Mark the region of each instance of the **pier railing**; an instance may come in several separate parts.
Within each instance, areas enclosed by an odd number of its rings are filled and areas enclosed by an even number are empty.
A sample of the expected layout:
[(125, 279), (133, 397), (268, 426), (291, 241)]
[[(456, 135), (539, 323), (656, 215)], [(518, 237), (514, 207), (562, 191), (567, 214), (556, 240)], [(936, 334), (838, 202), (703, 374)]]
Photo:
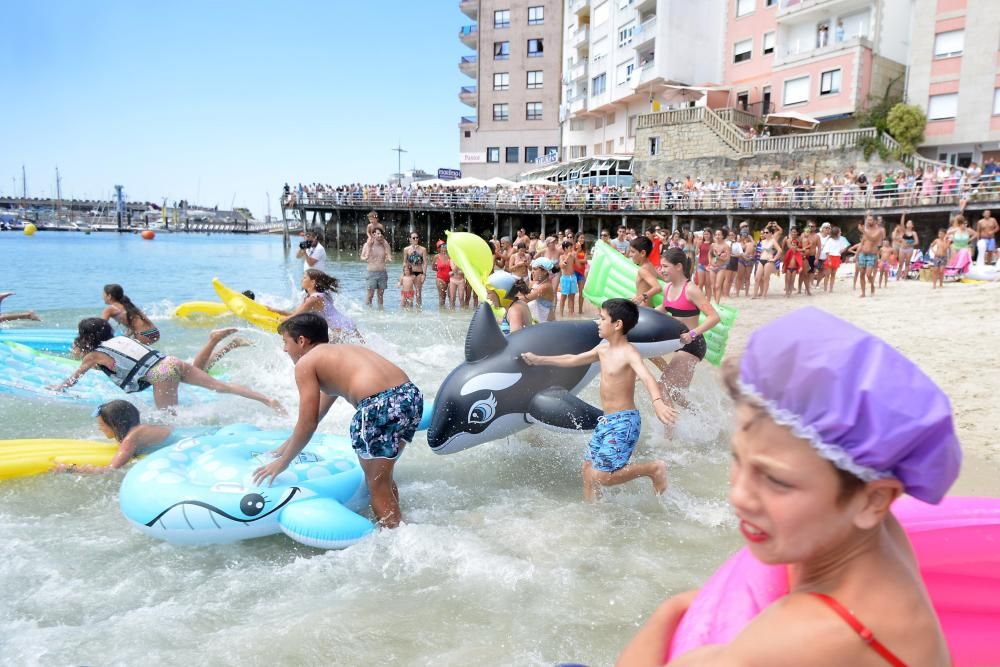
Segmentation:
[(674, 210), (679, 211), (713, 210), (717, 211), (809, 209), (819, 210), (846, 209), (857, 210), (904, 207), (916, 210), (922, 207), (960, 206), (962, 202), (1000, 202), (1000, 181), (986, 181), (967, 185), (952, 179), (912, 188), (906, 182), (894, 186), (842, 184), (791, 185), (742, 182), (734, 186), (720, 182), (712, 183), (699, 189), (685, 190), (683, 182), (669, 190), (629, 189), (615, 190), (557, 189), (489, 190), (482, 188), (468, 188), (449, 190), (359, 193), (317, 193), (286, 197), (282, 204), (286, 208), (323, 209), (351, 208), (426, 209), (459, 210), (474, 209), (504, 211), (593, 211), (597, 212)]

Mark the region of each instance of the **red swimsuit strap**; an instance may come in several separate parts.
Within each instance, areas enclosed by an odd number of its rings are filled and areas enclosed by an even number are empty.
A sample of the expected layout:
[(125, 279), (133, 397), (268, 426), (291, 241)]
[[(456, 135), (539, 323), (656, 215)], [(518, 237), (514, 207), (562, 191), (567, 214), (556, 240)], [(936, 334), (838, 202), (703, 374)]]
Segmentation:
[(836, 613), (877, 653), (891, 665), (895, 667), (907, 667), (907, 665), (876, 639), (871, 630), (862, 624), (852, 613), (833, 598), (825, 594), (814, 592), (810, 594), (826, 604)]

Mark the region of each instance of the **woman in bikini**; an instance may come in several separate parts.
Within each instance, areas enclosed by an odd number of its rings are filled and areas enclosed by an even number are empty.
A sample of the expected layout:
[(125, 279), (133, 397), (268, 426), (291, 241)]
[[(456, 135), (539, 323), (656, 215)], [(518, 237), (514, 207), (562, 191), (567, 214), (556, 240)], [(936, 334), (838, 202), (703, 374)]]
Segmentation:
[[(893, 512), (893, 503), (904, 493), (928, 503), (939, 503), (957, 477), (962, 456), (947, 396), (919, 368), (883, 341), (817, 308), (802, 308), (754, 331), (740, 362), (726, 361), (722, 377), (737, 406), (732, 441), (729, 500), (750, 553), (761, 563), (785, 568), (788, 588), (727, 643), (696, 648), (668, 662), (673, 667), (701, 665), (952, 665), (946, 640), (919, 571), (912, 546)], [(662, 666), (677, 628), (698, 592), (692, 591), (672, 597), (659, 607), (621, 653), (618, 667)], [(774, 372), (777, 358), (797, 369), (794, 373)], [(907, 415), (907, 428), (899, 428), (899, 415)], [(741, 604), (726, 597), (721, 604)]]
[(756, 242), (751, 235), (748, 229), (741, 230), (741, 237), (742, 253), (739, 259), (739, 269), (737, 277), (737, 286), (736, 295), (742, 288), (745, 297), (750, 297), (750, 287), (755, 261)]
[(113, 319), (125, 329), (126, 335), (143, 344), (148, 345), (155, 343), (160, 340), (160, 333), (158, 329), (140, 309), (125, 294), (123, 288), (117, 284), (106, 284), (103, 289), (103, 298), (106, 308), (102, 311), (100, 318), (106, 321)]
[(706, 285), (704, 286), (705, 292), (710, 299), (714, 297), (716, 303), (721, 302), (724, 279), (724, 273), (728, 268), (731, 252), (731, 247), (726, 241), (723, 229), (719, 229), (714, 232), (714, 242), (710, 245), (709, 256), (710, 263), (708, 268)]
[(762, 232), (760, 260), (760, 266), (758, 270), (753, 299), (766, 297), (769, 291), (770, 279), (775, 270), (780, 253), (780, 228), (775, 222), (770, 222)]
[[(689, 386), (697, 363), (703, 359), (708, 349), (703, 334), (719, 323), (719, 315), (703, 291), (690, 281), (691, 274), (690, 265), (684, 253), (680, 249), (670, 248), (661, 257), (660, 271), (666, 281), (662, 294), (664, 300), (656, 309), (667, 313), (687, 328), (681, 335), (680, 340), (684, 347), (672, 354), (660, 379), (669, 399), (675, 403), (679, 401), (678, 391)], [(699, 323), (699, 318), (703, 313), (705, 322)]]
[(906, 220), (906, 211), (904, 211), (901, 217), (904, 227), (902, 235), (902, 247), (900, 253), (900, 265), (897, 280), (909, 277), (910, 267), (914, 252), (919, 246), (919, 237), (916, 231), (912, 220)]
[(410, 245), (404, 248), (403, 255), (405, 263), (410, 266), (412, 275), (414, 280), (414, 287), (416, 306), (421, 308), (422, 304), (422, 289), (425, 281), (426, 275), (425, 271), (427, 263), (427, 249), (419, 244), (419, 235), (415, 232), (410, 233)]

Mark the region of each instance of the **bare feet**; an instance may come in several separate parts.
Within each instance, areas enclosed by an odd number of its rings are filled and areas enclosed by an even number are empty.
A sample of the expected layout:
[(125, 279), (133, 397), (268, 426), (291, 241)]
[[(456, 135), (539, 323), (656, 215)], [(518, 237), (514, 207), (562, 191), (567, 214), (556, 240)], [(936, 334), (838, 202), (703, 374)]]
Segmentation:
[(662, 460), (658, 460), (653, 463), (655, 467), (655, 471), (651, 477), (655, 495), (661, 495), (666, 492), (668, 486), (667, 469), (666, 463)]
[(210, 340), (216, 343), (231, 335), (237, 331), (238, 328), (230, 327), (228, 328), (216, 329), (211, 332), (209, 336)]
[(26, 319), (34, 321), (41, 321), (41, 318), (33, 311), (28, 311), (26, 314)]
[(6, 298), (15, 294), (16, 293), (12, 291), (9, 291), (5, 292), (0, 292), (0, 302), (1, 302)]

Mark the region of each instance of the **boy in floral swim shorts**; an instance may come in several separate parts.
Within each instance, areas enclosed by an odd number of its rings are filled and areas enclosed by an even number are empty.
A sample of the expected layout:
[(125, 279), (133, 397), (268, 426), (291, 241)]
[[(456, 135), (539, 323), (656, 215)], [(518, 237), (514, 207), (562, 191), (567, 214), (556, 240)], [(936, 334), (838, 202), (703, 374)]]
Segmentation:
[(254, 471), (254, 483), (262, 484), (280, 475), (310, 441), (318, 425), (338, 398), (342, 397), (356, 408), (350, 429), (352, 444), (364, 472), (374, 514), (379, 524), (389, 528), (397, 527), (401, 520), (397, 487), (393, 480), (393, 468), (405, 445), (411, 441), (421, 420), (423, 409), (423, 395), (401, 369), (366, 347), (346, 344), (329, 344), (327, 322), (316, 313), (304, 313), (285, 320), (279, 327), (286, 351), (295, 363), (295, 378), (300, 397), (299, 415), (292, 436), (272, 453), (276, 460)]
[(662, 423), (672, 424), (676, 416), (675, 411), (663, 401), (658, 384), (646, 368), (637, 350), (627, 339), (627, 334), (638, 322), (638, 306), (626, 299), (610, 299), (603, 302), (597, 326), (600, 338), (607, 341), (608, 345), (601, 343), (588, 352), (575, 355), (543, 356), (523, 352), (521, 360), (530, 365), (547, 365), (569, 367), (599, 363), (601, 374), (601, 396), (604, 415), (600, 417), (583, 464), (584, 498), (593, 501), (601, 487), (621, 484), (639, 477), (650, 477), (656, 494), (662, 494), (667, 488), (666, 464), (661, 460), (630, 465), (629, 460), (639, 437), (641, 425), (640, 414), (635, 405), (634, 396), (636, 379), (641, 380), (652, 398), (654, 411)]

